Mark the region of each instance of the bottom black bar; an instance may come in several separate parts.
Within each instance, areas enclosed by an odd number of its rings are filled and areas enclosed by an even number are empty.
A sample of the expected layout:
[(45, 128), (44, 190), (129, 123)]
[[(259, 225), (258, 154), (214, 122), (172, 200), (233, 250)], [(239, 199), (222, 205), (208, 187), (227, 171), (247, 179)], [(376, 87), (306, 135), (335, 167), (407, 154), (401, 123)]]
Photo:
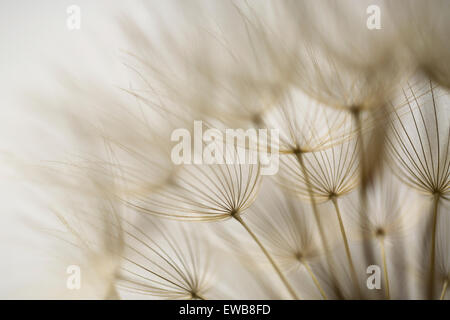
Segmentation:
[(394, 316), (412, 316), (417, 317), (421, 315), (427, 316), (441, 314), (448, 315), (450, 303), (446, 301), (331, 301), (292, 301), (270, 300), (196, 301), (67, 301), (18, 301), (9, 300), (0, 302), (0, 307), (4, 313), (9, 310), (16, 316), (31, 312), (36, 315), (58, 315), (58, 319), (64, 319), (65, 315), (82, 319), (87, 316), (91, 319), (96, 316), (103, 318), (110, 316), (116, 317), (121, 316), (132, 319), (145, 317), (147, 319), (221, 319), (306, 319), (326, 316), (339, 317), (343, 316), (361, 319), (372, 318), (378, 315), (383, 318), (387, 313), (391, 319)]

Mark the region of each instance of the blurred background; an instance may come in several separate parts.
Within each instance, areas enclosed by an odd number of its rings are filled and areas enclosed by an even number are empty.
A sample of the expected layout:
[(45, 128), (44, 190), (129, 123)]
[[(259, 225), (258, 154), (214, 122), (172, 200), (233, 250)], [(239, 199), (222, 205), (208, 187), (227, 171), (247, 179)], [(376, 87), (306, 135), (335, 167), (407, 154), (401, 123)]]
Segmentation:
[[(36, 117), (40, 111), (34, 110), (30, 98), (39, 95), (56, 98), (61, 87), (55, 74), (61, 70), (65, 70), (75, 76), (88, 77), (94, 81), (99, 79), (108, 86), (128, 85), (127, 72), (118, 57), (126, 45), (119, 31), (117, 21), (125, 12), (139, 16), (141, 1), (131, 1), (107, 0), (99, 1), (32, 0), (0, 1), (0, 151), (2, 163), (0, 185), (0, 276), (0, 298), (20, 298), (33, 296), (31, 288), (39, 276), (48, 271), (48, 256), (42, 249), (45, 239), (40, 233), (31, 231), (29, 223), (31, 218), (40, 221), (49, 218), (46, 208), (37, 207), (37, 190), (31, 187), (22, 179), (13, 176), (14, 167), (10, 164), (33, 159), (47, 160), (51, 158), (47, 150), (58, 150), (63, 154), (70, 150), (70, 143), (63, 134), (55, 134), (60, 123), (50, 123), (44, 131)], [(70, 15), (66, 11), (72, 4), (81, 8), (81, 28), (77, 30), (68, 30), (67, 20)]]

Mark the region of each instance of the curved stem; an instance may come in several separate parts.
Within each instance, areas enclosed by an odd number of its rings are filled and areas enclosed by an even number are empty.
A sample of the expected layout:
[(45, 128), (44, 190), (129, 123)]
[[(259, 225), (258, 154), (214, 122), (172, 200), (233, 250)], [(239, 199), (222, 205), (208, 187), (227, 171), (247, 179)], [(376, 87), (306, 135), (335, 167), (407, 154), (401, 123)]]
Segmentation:
[(390, 297), (390, 292), (389, 281), (388, 272), (386, 255), (385, 250), (384, 239), (380, 239), (380, 248), (383, 266), (384, 275), (386, 291), (386, 297), (389, 301)]
[(233, 217), (242, 225), (258, 245), (269, 261), (270, 262), (286, 288), (294, 299), (297, 300), (299, 299), (297, 295), (281, 271), (278, 266), (269, 253), (262, 244), (257, 237), (251, 230), (248, 226), (242, 219), (239, 215), (234, 215)]
[(340, 211), (337, 199), (336, 197), (332, 197), (332, 202), (335, 208), (336, 213), (339, 223), (341, 234), (343, 239), (347, 257), (349, 264), (351, 273), (355, 286), (357, 286), (359, 292), (359, 288), (356, 271), (352, 257), (349, 245), (348, 240)]
[(448, 284), (448, 280), (447, 278), (444, 282), (442, 291), (440, 296), (440, 300), (443, 300), (445, 296), (447, 290)]
[(435, 194), (434, 198), (433, 207), (432, 227), (431, 242), (431, 248), (430, 259), (429, 272), (428, 295), (428, 299), (433, 299), (434, 289), (434, 284), (435, 264), (436, 238), (436, 234), (438, 215), (438, 208), (440, 196), (439, 194)]
[(325, 252), (325, 255), (335, 291), (339, 298), (343, 297), (341, 292), (336, 278), (333, 271), (334, 269), (334, 262), (330, 250), (327, 239), (324, 232), (317, 206), (312, 190), (308, 172), (304, 163), (303, 156), (301, 152), (296, 152), (295, 154), (298, 162), (301, 168), (310, 199), (316, 223), (319, 231), (319, 235)]
[(328, 299), (318, 280), (312, 271), (308, 263), (306, 262), (301, 262), (305, 267), (308, 273), (312, 279), (317, 288), (322, 296), (324, 300), (326, 300)]

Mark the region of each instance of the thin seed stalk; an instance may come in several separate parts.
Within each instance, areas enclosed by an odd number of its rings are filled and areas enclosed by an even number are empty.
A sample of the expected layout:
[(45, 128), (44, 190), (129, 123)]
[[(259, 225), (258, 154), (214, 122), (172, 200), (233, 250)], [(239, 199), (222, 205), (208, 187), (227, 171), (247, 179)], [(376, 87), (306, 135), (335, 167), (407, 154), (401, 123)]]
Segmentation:
[(120, 297), (114, 284), (111, 284), (105, 297), (106, 300), (120, 300)]
[(433, 207), (432, 225), (431, 244), (430, 262), (429, 267), (429, 272), (428, 295), (428, 299), (433, 299), (434, 288), (435, 268), (436, 241), (436, 233), (438, 217), (438, 208), (440, 196), (439, 194), (435, 194), (434, 198)]
[(208, 300), (207, 299), (200, 295), (196, 293), (194, 294), (192, 294), (192, 299), (204, 300)]
[(349, 245), (348, 240), (340, 211), (337, 198), (336, 197), (332, 197), (332, 202), (335, 208), (336, 213), (339, 223), (341, 234), (343, 239), (347, 257), (353, 281), (359, 292), (359, 287), (358, 283), (356, 270), (354, 264), (351, 253)]
[(380, 248), (383, 266), (384, 277), (385, 283), (385, 288), (386, 288), (385, 292), (386, 296), (386, 299), (390, 300), (390, 290), (388, 272), (387, 263), (386, 254), (385, 250), (384, 239), (380, 239)]
[(333, 259), (331, 255), (327, 239), (324, 232), (319, 213), (318, 212), (317, 205), (313, 193), (311, 186), (310, 180), (304, 163), (303, 156), (301, 152), (294, 152), (301, 168), (302, 172), (310, 199), (316, 223), (318, 227), (319, 233), (320, 238), (325, 252), (325, 255), (335, 291), (339, 297), (342, 297), (342, 294), (339, 288), (337, 281), (333, 272), (334, 268), (334, 264)]
[[(352, 112), (354, 122), (355, 122), (357, 132), (359, 147), (359, 155), (360, 159), (359, 163), (360, 179), (361, 185), (359, 194), (360, 202), (359, 217), (361, 225), (364, 226), (367, 220), (367, 196), (366, 191), (368, 182), (367, 179), (367, 172), (365, 154), (364, 143), (362, 129), (361, 112), (359, 109), (355, 109), (353, 113)], [(373, 253), (373, 249), (369, 241), (363, 241), (364, 249), (364, 253), (366, 265), (371, 265), (374, 259)], [(364, 234), (361, 235), (364, 237)]]
[(318, 280), (307, 262), (302, 262), (302, 263), (305, 267), (308, 273), (312, 279), (317, 288), (322, 296), (324, 300), (326, 300), (328, 299), (325, 292), (321, 286)]
[(440, 300), (443, 300), (445, 296), (447, 290), (448, 284), (448, 279), (445, 279), (442, 290), (440, 297)]
[(249, 227), (242, 219), (237, 213), (236, 215), (232, 215), (246, 230), (253, 239), (258, 245), (271, 264), (275, 270), (277, 274), (294, 300), (299, 300), (299, 298), (290, 284), (278, 266), (264, 246), (260, 241), (257, 236), (253, 233)]

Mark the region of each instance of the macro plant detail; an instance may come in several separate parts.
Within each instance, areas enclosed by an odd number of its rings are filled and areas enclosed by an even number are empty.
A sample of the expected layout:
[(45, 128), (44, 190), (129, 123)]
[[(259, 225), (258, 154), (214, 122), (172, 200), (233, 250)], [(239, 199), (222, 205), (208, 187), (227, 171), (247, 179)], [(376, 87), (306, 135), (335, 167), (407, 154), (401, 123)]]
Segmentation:
[[(375, 1), (380, 10), (382, 27), (369, 29), (366, 24), (368, 1), (260, 1), (196, 0), (192, 1), (142, 2), (115, 19), (111, 38), (123, 41), (117, 59), (122, 74), (107, 66), (104, 76), (93, 76), (98, 57), (88, 57), (82, 75), (70, 70), (48, 72), (57, 85), (51, 87), (52, 95), (38, 89), (26, 93), (24, 129), (18, 127), (28, 144), (18, 139), (10, 149), (0, 148), (3, 173), (13, 192), (30, 205), (17, 208), (27, 213), (26, 228), (37, 239), (28, 250), (38, 252), (43, 266), (35, 280), (35, 298), (100, 299), (191, 299), (195, 300), (236, 299), (449, 299), (450, 257), (450, 46), (446, 40), (450, 30), (450, 4), (440, 0), (426, 4), (417, 0)], [(75, 264), (81, 271), (80, 287), (72, 290), (66, 286), (66, 266)], [(367, 286), (370, 265), (380, 268), (381, 288)], [(265, 175), (267, 154), (276, 155), (277, 170)], [(88, 17), (83, 17), (81, 26), (70, 31), (74, 34), (88, 29)], [(264, 143), (248, 132), (266, 132)], [(110, 56), (100, 45), (96, 53)], [(205, 152), (216, 161), (204, 162)], [(226, 130), (234, 130), (229, 140)]]

